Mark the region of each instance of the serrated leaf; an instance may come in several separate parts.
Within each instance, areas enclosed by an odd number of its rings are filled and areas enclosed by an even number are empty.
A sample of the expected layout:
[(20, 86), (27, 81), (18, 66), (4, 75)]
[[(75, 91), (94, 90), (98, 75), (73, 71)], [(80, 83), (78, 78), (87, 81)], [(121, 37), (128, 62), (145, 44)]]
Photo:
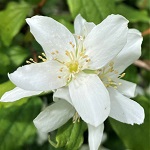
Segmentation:
[(74, 124), (72, 121), (72, 119), (70, 120), (64, 125), (58, 129), (56, 137), (56, 144), (52, 141), (50, 139), (50, 143), (56, 148), (60, 148), (62, 147), (66, 150), (75, 150), (79, 149), (80, 145), (81, 146), (83, 142), (83, 134), (84, 132), (87, 128), (86, 124), (81, 120), (79, 121), (81, 122), (77, 122), (77, 120)]
[(26, 102), (25, 102), (21, 105), (17, 105), (18, 101), (12, 104), (15, 104), (10, 107), (1, 107), (0, 112), (0, 123), (1, 127), (0, 128), (0, 149), (3, 150), (21, 150), (21, 146), (25, 145), (26, 144), (34, 137), (36, 133), (36, 129), (33, 124), (33, 120), (37, 115), (39, 112), (41, 108), (41, 103), (42, 105), (40, 98), (36, 97), (33, 98), (27, 99), (26, 98)]
[(127, 148), (133, 150), (149, 150), (150, 148), (150, 141), (149, 143), (150, 135), (150, 124), (149, 120), (150, 116), (150, 110), (149, 112), (150, 106), (150, 101), (146, 98), (142, 96), (141, 96), (136, 99), (139, 104), (144, 108), (145, 112), (145, 116), (146, 116), (143, 124), (139, 125), (130, 125), (122, 123), (110, 118), (111, 119), (109, 119), (112, 126), (115, 131), (122, 140)]
[(135, 22), (150, 22), (150, 18), (147, 11), (145, 10), (137, 10), (131, 7), (124, 4), (121, 4), (117, 6), (117, 9), (118, 13), (122, 15), (128, 19), (129, 21), (134, 23)]
[(31, 10), (31, 6), (28, 4), (22, 1), (23, 2), (18, 3), (14, 2), (9, 2), (6, 9), (2, 11), (0, 11), (0, 36), (4, 44), (4, 45), (8, 46), (10, 45), (13, 38), (20, 30), (23, 25), (24, 25), (25, 21), (25, 19), (27, 15), (30, 11)]
[(68, 3), (70, 11), (73, 17), (75, 18), (79, 13), (88, 21), (96, 23), (99, 23), (109, 15), (113, 13), (115, 13), (115, 4), (114, 0), (68, 0)]

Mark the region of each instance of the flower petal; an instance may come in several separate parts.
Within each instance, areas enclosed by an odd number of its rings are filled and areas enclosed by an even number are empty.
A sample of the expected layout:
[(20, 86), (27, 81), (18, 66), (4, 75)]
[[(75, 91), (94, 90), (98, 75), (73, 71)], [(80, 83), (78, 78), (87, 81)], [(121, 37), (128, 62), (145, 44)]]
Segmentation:
[(107, 90), (100, 79), (99, 79), (97, 75), (93, 74), (85, 74), (83, 73), (79, 75), (69, 84), (69, 89), (70, 95), (73, 105), (78, 113), (85, 122), (90, 124), (96, 127), (97, 126), (101, 124), (108, 116), (110, 111), (110, 104), (109, 95)]
[(66, 83), (65, 79), (61, 78), (61, 79), (57, 77), (60, 76), (61, 76), (61, 72), (58, 70), (62, 67), (61, 64), (55, 61), (49, 61), (41, 63), (36, 63), (24, 66), (23, 67), (19, 67), (16, 71), (10, 74), (9, 75), (10, 80), (17, 86), (25, 90), (38, 91), (47, 91), (51, 90), (64, 86)]
[(114, 60), (114, 69), (118, 71), (119, 75), (121, 73), (130, 65), (136, 60), (140, 57), (141, 53), (141, 44), (143, 39), (141, 34), (138, 30), (132, 29), (131, 28), (128, 32), (127, 43), (120, 53), (117, 56)]
[(95, 26), (95, 24), (91, 22), (87, 22), (80, 14), (75, 18), (74, 24), (75, 32), (76, 35), (80, 35), (84, 37), (86, 37), (89, 32), (90, 34), (90, 32)]
[(34, 16), (34, 17), (26, 19), (26, 20), (30, 27), (31, 32), (34, 36), (37, 41), (43, 48), (46, 54), (47, 58), (51, 59), (51, 54), (52, 52), (57, 50), (60, 54), (65, 57), (66, 56), (65, 53), (66, 50), (72, 50), (73, 48), (71, 44), (69, 43), (72, 42), (75, 46), (75, 40), (73, 36), (69, 30), (64, 26), (58, 22), (53, 19), (49, 17), (43, 16)]
[(28, 97), (40, 94), (41, 93), (43, 92), (41, 91), (27, 91), (22, 89), (18, 87), (17, 87), (12, 90), (7, 92), (1, 97), (0, 101), (3, 102), (13, 102), (25, 97)]
[(135, 97), (136, 84), (131, 82), (120, 79), (117, 79), (117, 82), (122, 84), (118, 86), (117, 90), (124, 95), (130, 98), (133, 97)]
[(62, 87), (64, 88), (57, 89), (57, 90), (53, 95), (53, 100), (55, 101), (59, 101), (57, 100), (61, 99), (68, 101), (71, 105), (72, 104), (72, 100), (71, 100), (69, 91), (68, 87)]
[(88, 137), (90, 150), (98, 150), (99, 147), (101, 143), (103, 134), (104, 126), (104, 124), (102, 124), (97, 127), (91, 126), (93, 125), (88, 124), (88, 133), (89, 133)]
[(123, 17), (124, 16), (116, 15), (110, 15), (103, 21), (98, 25), (92, 29), (92, 30), (85, 39), (84, 46), (86, 50), (86, 54), (90, 57), (91, 61), (90, 68), (93, 69), (98, 69), (104, 66), (118, 54), (125, 45), (127, 41), (127, 36), (128, 28), (127, 26), (128, 20)]
[(58, 128), (64, 124), (74, 115), (75, 111), (74, 109), (68, 102), (61, 100), (62, 101), (58, 101), (49, 106), (36, 117), (33, 122), (34, 122), (35, 125), (38, 130), (42, 132), (46, 132), (47, 133), (52, 131)]
[(124, 96), (118, 92), (114, 89), (112, 88), (108, 88), (111, 100), (111, 107), (110, 114), (109, 116), (121, 122), (133, 125), (134, 124), (142, 124), (144, 120), (145, 115), (144, 114), (144, 109), (136, 102)]

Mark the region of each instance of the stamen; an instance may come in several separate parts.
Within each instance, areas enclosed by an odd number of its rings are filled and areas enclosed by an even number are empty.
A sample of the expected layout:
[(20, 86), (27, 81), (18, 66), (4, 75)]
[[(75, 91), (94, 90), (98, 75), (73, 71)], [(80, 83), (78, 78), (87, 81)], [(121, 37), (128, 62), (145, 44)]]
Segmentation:
[(76, 46), (71, 42), (68, 43), (74, 48)]
[(117, 74), (118, 74), (118, 71), (114, 70), (114, 73)]
[(59, 71), (62, 72), (63, 70), (63, 66), (62, 69), (61, 67)]
[(110, 67), (113, 67), (114, 63), (112, 60), (109, 64)]
[(34, 63), (36, 63), (31, 57), (29, 60)]
[(51, 52), (52, 55), (55, 55), (55, 52)]
[(48, 59), (43, 58), (42, 56), (38, 56), (38, 58), (42, 60), (44, 62)]
[(80, 117), (76, 111), (73, 117), (73, 123), (75, 123), (77, 122), (75, 121), (80, 122)]
[(41, 54), (46, 58), (46, 54), (44, 53)]
[(119, 78), (123, 78), (125, 75), (125, 73), (121, 73), (123, 74), (119, 75)]
[(70, 52), (66, 50), (65, 53), (70, 59), (72, 62), (74, 58), (74, 56), (72, 51)]
[(28, 64), (30, 64), (33, 63), (27, 60), (26, 63)]
[(61, 79), (61, 76), (58, 76), (59, 79)]

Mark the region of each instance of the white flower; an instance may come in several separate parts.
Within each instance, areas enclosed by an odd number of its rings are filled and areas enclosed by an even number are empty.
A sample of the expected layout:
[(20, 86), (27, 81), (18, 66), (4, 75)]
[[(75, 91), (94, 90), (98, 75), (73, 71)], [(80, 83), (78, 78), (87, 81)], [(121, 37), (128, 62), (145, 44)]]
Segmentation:
[[(75, 36), (65, 27), (61, 24), (51, 18), (47, 17), (39, 16), (35, 16), (26, 20), (30, 27), (31, 32), (35, 38), (42, 47), (46, 55), (46, 59), (41, 63), (35, 63), (21, 67), (20, 67), (14, 72), (9, 75), (10, 80), (17, 86), (18, 90), (24, 90), (28, 91), (27, 96), (33, 94), (29, 92), (37, 92), (48, 91), (60, 88), (64, 86), (69, 86), (69, 91), (73, 105), (84, 121), (93, 125), (96, 126), (100, 125), (107, 117), (110, 111), (110, 101), (109, 94), (101, 80), (98, 75), (96, 70), (102, 68), (112, 60), (122, 49), (125, 45), (127, 40), (128, 27), (127, 26), (128, 21), (123, 17), (119, 15), (111, 15), (107, 17), (104, 21), (96, 26), (92, 23), (88, 23), (79, 15), (75, 21)], [(7, 95), (3, 98), (2, 96), (1, 101), (9, 101), (4, 98), (11, 93), (7, 93)]]
[[(35, 126), (40, 130), (44, 132), (50, 132), (60, 127), (72, 117), (76, 117), (75, 112), (76, 110), (78, 113), (77, 120), (80, 115), (82, 119), (86, 122), (88, 126), (89, 136), (89, 144), (90, 150), (97, 150), (101, 142), (104, 127), (103, 123), (97, 125), (88, 121), (93, 117), (98, 120), (103, 113), (103, 109), (99, 106), (108, 99), (103, 98), (103, 93), (98, 85), (100, 85), (99, 81), (100, 79), (107, 89), (109, 93), (110, 103), (110, 111), (109, 116), (121, 122), (134, 125), (134, 123), (139, 124), (143, 123), (144, 119), (144, 110), (139, 104), (129, 98), (134, 97), (136, 85), (135, 84), (121, 79), (125, 74), (121, 73), (141, 55), (141, 47), (142, 37), (138, 30), (132, 29), (127, 30), (127, 41), (125, 45), (120, 52), (108, 62), (100, 68), (95, 68), (97, 71), (97, 76), (89, 74), (84, 76), (79, 74), (69, 85), (68, 87), (59, 88), (54, 94), (54, 101), (56, 102), (41, 113), (37, 117), (34, 121)], [(78, 16), (75, 21), (75, 30), (77, 34), (85, 38), (84, 42), (85, 44), (86, 39), (90, 37), (93, 32), (96, 34), (95, 27), (88, 32), (87, 32), (89, 28), (87, 28), (88, 23), (80, 16)], [(101, 110), (100, 114), (95, 110), (90, 109), (91, 107), (86, 104), (88, 103), (92, 105), (95, 104), (92, 108)], [(101, 93), (98, 98), (95, 95), (95, 87), (97, 88), (99, 93)], [(109, 41), (109, 37), (107, 34), (106, 39), (108, 36), (108, 43), (106, 47), (113, 43)], [(89, 59), (96, 57), (101, 52), (97, 52), (94, 56)], [(91, 65), (97, 66), (96, 59)], [(107, 55), (111, 54), (115, 47), (112, 48)], [(100, 51), (103, 44), (98, 44)], [(116, 36), (110, 35), (112, 40)], [(99, 80), (94, 80), (98, 75)], [(92, 41), (92, 39), (88, 42), (94, 42), (97, 40)], [(105, 26), (110, 26), (111, 22), (108, 24)], [(103, 34), (104, 38), (103, 40), (105, 41), (105, 34)], [(90, 52), (87, 56), (91, 56)], [(65, 102), (64, 100), (68, 101), (69, 103)], [(117, 15), (116, 17), (121, 17)], [(94, 35), (91, 37), (94, 38)], [(95, 98), (97, 99), (95, 102)], [(108, 16), (113, 17), (115, 16)], [(111, 30), (111, 28), (108, 29)], [(101, 41), (98, 42), (101, 43)]]

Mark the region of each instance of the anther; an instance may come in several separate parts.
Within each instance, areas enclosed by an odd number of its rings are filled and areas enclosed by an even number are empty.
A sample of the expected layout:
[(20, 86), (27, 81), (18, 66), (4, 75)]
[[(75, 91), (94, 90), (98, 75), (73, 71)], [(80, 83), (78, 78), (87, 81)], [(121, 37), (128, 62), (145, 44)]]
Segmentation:
[(46, 54), (44, 53), (41, 54), (45, 57), (46, 57)]
[(52, 55), (55, 55), (55, 52), (51, 52)]
[(122, 73), (119, 77), (119, 78), (123, 78), (125, 75), (125, 73)]
[(28, 59), (32, 62), (30, 63), (34, 62), (32, 63), (36, 63), (32, 58)]
[(110, 65), (108, 66), (113, 67), (114, 63), (113, 61), (108, 64)]
[(27, 60), (26, 63), (28, 64), (30, 64), (33, 63)]
[(118, 74), (118, 71), (114, 70), (114, 73), (117, 74)]
[(76, 46), (71, 42), (68, 43), (74, 48)]
[(41, 56), (38, 56), (38, 58), (42, 60), (44, 62), (47, 60)]

